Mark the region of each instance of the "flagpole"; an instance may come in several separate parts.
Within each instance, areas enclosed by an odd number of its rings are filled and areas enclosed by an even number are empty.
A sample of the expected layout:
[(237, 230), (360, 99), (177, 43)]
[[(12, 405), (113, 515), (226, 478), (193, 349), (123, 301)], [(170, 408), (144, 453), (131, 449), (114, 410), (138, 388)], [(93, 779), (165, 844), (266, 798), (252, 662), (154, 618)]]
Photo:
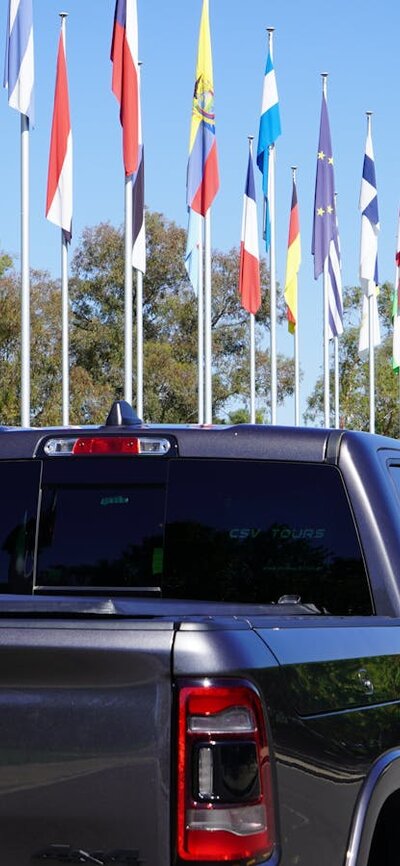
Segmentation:
[[(368, 289), (368, 330), (369, 352), (369, 428), (371, 433), (375, 433), (375, 356), (374, 349), (375, 340), (374, 303), (374, 295), (370, 290), (370, 283)], [(371, 133), (371, 123), (372, 111), (366, 111), (367, 123), (367, 138)]]
[(21, 113), (21, 242), (21, 426), (30, 427), (30, 286), (29, 263), (29, 117)]
[[(329, 263), (327, 255), (324, 262), (323, 277), (323, 348), (324, 370), (324, 423), (325, 427), (330, 427), (330, 404), (329, 371), (329, 306), (328, 295)], [(327, 97), (327, 73), (321, 73), (322, 83), (322, 89), (325, 100)]]
[[(141, 419), (143, 418), (143, 274), (140, 269), (136, 269), (136, 363), (136, 409), (138, 417)], [(139, 88), (141, 88), (141, 80), (142, 62), (138, 61), (139, 79)], [(132, 226), (132, 242), (133, 240), (133, 224)], [(132, 224), (133, 222), (133, 211), (132, 213)], [(133, 198), (132, 200), (132, 209), (133, 207)]]
[(256, 424), (255, 398), (255, 315), (251, 313), (249, 314), (250, 322), (250, 424)]
[[(270, 346), (271, 378), (271, 424), (276, 425), (277, 389), (277, 368), (276, 345), (276, 277), (275, 226), (275, 166), (276, 156), (275, 145), (274, 143), (269, 146), (269, 163), (268, 196), (270, 223)], [(269, 51), (271, 59), (273, 61), (273, 39), (274, 27), (267, 27)]]
[(132, 258), (132, 214), (133, 210), (132, 189), (132, 175), (125, 176), (125, 255), (124, 278), (125, 295), (124, 304), (124, 331), (125, 365), (124, 396), (126, 401), (132, 405), (132, 347), (133, 343), (132, 332), (133, 277)]
[(212, 424), (212, 350), (211, 339), (212, 321), (211, 298), (211, 232), (210, 207), (204, 218), (205, 241), (204, 246), (204, 313), (205, 345), (205, 360), (204, 365), (205, 387), (205, 424)]
[[(64, 426), (69, 426), (69, 345), (68, 322), (69, 317), (68, 288), (68, 245), (64, 230), (61, 227), (61, 288), (62, 310), (62, 422)], [(66, 20), (68, 13), (62, 11), (59, 15), (61, 20), (61, 28), (65, 54), (66, 56)]]
[(204, 298), (203, 275), (203, 259), (204, 255), (203, 240), (203, 219), (200, 217), (198, 221), (199, 233), (198, 242), (199, 246), (198, 265), (198, 279), (197, 283), (198, 289), (198, 424), (204, 424)]
[[(294, 353), (295, 375), (295, 392), (294, 396), (295, 422), (295, 426), (300, 426), (300, 380), (299, 357), (299, 336), (298, 332), (299, 326), (299, 320), (298, 311), (299, 307), (297, 298), (297, 316), (294, 331)], [(296, 186), (297, 166), (292, 166), (292, 175), (293, 185), (294, 183)]]
[(139, 418), (143, 419), (143, 274), (138, 268), (136, 271), (136, 330), (137, 352), (136, 390), (136, 410)]
[[(337, 334), (334, 338), (334, 402), (335, 424), (335, 428), (339, 428), (339, 342)], [(336, 208), (337, 194), (335, 191), (335, 214), (337, 213)]]

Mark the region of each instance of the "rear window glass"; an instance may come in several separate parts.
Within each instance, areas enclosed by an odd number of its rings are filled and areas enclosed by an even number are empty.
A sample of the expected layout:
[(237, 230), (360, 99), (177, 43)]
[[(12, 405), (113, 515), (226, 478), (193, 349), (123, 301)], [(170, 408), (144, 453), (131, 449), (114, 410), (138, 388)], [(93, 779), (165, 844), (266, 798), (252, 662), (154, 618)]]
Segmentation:
[(336, 468), (326, 465), (270, 463), (254, 461), (176, 461), (171, 465), (165, 541), (164, 594), (235, 602), (276, 603), (285, 596), (294, 596), (304, 603), (312, 603), (322, 611), (338, 614), (365, 614), (371, 612), (371, 600), (360, 547), (340, 474)]
[(38, 547), (36, 585), (51, 588), (159, 588), (163, 597), (250, 603), (275, 603), (287, 595), (332, 614), (366, 614), (372, 611), (370, 594), (358, 538), (340, 474), (335, 467), (324, 465), (205, 459), (171, 459), (159, 462), (148, 459), (129, 462), (129, 478), (122, 474), (112, 482), (113, 471), (109, 468), (107, 483), (98, 483), (99, 473), (91, 471), (82, 484), (77, 460), (69, 485), (57, 478), (44, 485)]
[(36, 519), (41, 465), (32, 461), (0, 461), (0, 593), (31, 593), (32, 589)]

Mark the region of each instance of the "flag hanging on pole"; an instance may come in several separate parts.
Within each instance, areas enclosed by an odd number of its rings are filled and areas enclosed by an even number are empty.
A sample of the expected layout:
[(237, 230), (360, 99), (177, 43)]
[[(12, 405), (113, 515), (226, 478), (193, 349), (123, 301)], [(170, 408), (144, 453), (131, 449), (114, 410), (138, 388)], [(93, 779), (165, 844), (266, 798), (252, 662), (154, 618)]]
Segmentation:
[(202, 216), (206, 215), (219, 188), (219, 181), (218, 162), (215, 129), (214, 96), (213, 73), (209, 17), (209, 0), (203, 0), (199, 37), (196, 76), (193, 99), (189, 149), (189, 156), (187, 170), (187, 205)]
[(360, 193), (359, 207), (361, 212), (360, 272), (360, 281), (363, 292), (363, 302), (359, 341), (359, 352), (363, 354), (369, 347), (368, 316), (368, 297), (373, 296), (372, 302), (374, 346), (380, 345), (380, 332), (377, 300), (378, 290), (378, 237), (380, 229), (375, 166), (371, 132), (369, 123), (368, 125)]
[(112, 81), (112, 90), (120, 105), (120, 120), (123, 131), (123, 157), (126, 177), (132, 174), (138, 170), (139, 150), (139, 86), (138, 63), (138, 33), (137, 4), (136, 0), (116, 0), (111, 52), (111, 60), (113, 64)]
[(270, 221), (268, 204), (269, 190), (269, 150), (281, 133), (280, 112), (275, 72), (270, 51), (268, 52), (264, 80), (257, 152), (257, 164), (262, 174), (262, 186), (265, 204), (264, 227), (264, 234), (267, 252), (270, 245)]
[(29, 118), (31, 124), (34, 124), (34, 57), (32, 0), (9, 0), (4, 77), (4, 87), (8, 89), (8, 101), (10, 106)]
[(398, 225), (397, 240), (395, 260), (396, 264), (396, 276), (393, 294), (392, 314), (393, 330), (393, 368), (394, 372), (399, 373), (400, 367), (400, 213), (399, 211)]
[(257, 313), (261, 303), (259, 257), (257, 215), (252, 152), (250, 146), (243, 204), (243, 210), (241, 236), (239, 270), (239, 293), (242, 305), (248, 312), (253, 314)]
[(293, 177), (291, 209), (289, 224), (288, 246), (284, 295), (287, 307), (288, 331), (294, 335), (298, 316), (297, 312), (298, 294), (298, 273), (301, 262), (301, 251), (297, 189), (295, 180)]
[(47, 188), (46, 209), (46, 218), (63, 230), (66, 241), (70, 242), (72, 235), (72, 141), (66, 60), (64, 27), (62, 26), (59, 40), (52, 126), (51, 134)]
[(189, 208), (189, 216), (188, 223), (187, 240), (185, 256), (185, 266), (188, 276), (196, 295), (198, 294), (199, 282), (200, 255), (201, 248), (202, 216), (195, 211)]
[(312, 246), (312, 254), (314, 258), (314, 278), (317, 279), (324, 271), (325, 262), (328, 262), (327, 275), (328, 297), (328, 321), (329, 339), (339, 336), (343, 331), (343, 310), (341, 269), (338, 227), (335, 200), (334, 162), (333, 157), (329, 121), (325, 93), (322, 94), (322, 101), (318, 149), (314, 206)]
[(140, 69), (139, 72), (138, 107), (138, 167), (132, 178), (132, 196), (133, 200), (132, 213), (132, 267), (144, 274), (146, 270), (146, 248), (145, 225), (144, 196), (144, 151), (141, 118), (140, 83)]

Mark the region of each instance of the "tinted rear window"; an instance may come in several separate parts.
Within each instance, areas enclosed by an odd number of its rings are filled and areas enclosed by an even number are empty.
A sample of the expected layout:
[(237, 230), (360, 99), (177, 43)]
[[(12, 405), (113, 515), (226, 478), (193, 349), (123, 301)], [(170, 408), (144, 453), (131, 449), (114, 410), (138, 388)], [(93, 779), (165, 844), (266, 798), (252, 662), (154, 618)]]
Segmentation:
[[(372, 611), (369, 589), (358, 538), (339, 471), (328, 465), (270, 463), (258, 461), (181, 459), (139, 461), (118, 461), (118, 479), (111, 467), (103, 484), (98, 481), (102, 462), (85, 461), (89, 468), (86, 477), (76, 461), (70, 483), (61, 477), (48, 478), (43, 491), (37, 564), (37, 585), (58, 588), (122, 587), (159, 587), (164, 597), (234, 602), (275, 603), (284, 596), (293, 596), (333, 614), (366, 614)], [(108, 467), (117, 463), (106, 460)]]
[(32, 589), (36, 520), (41, 464), (33, 461), (0, 461), (0, 593), (30, 593)]
[(294, 596), (327, 612), (338, 614), (365, 614), (371, 612), (371, 599), (361, 551), (340, 473), (335, 467), (324, 465), (208, 460), (175, 461), (171, 468), (165, 541), (165, 594), (236, 602), (275, 603), (284, 596)]

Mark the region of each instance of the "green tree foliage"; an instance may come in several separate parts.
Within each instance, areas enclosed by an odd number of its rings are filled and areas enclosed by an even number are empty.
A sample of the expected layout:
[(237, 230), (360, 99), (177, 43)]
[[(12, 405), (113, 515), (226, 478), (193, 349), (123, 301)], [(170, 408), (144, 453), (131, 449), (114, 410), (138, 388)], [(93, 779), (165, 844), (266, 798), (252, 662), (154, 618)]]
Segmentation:
[[(344, 332), (339, 341), (340, 375), (340, 407), (341, 425), (350, 429), (369, 430), (369, 362), (368, 355), (360, 357), (358, 349), (361, 304), (362, 300), (361, 289), (353, 287), (346, 290), (344, 297)], [(392, 364), (392, 332), (391, 313), (393, 288), (388, 282), (381, 287), (378, 299), (378, 303), (381, 332), (381, 345), (375, 349), (375, 420), (376, 432), (396, 437), (400, 436), (399, 395), (399, 376), (393, 373)], [(320, 424), (323, 419), (323, 379), (321, 376), (317, 382), (308, 402), (304, 420)], [(330, 384), (331, 396), (335, 392), (332, 372)], [(330, 422), (334, 423), (333, 409)]]
[[(85, 229), (71, 262), (69, 287), (70, 305), (70, 423), (102, 422), (113, 400), (124, 396), (124, 231), (106, 223)], [(197, 302), (184, 267), (186, 232), (159, 213), (146, 212), (147, 268), (143, 288), (144, 368), (144, 420), (160, 422), (195, 422), (197, 418), (197, 357), (198, 347)], [(247, 415), (249, 404), (249, 316), (241, 307), (238, 295), (238, 248), (225, 253), (214, 250), (212, 260), (212, 297), (213, 418), (228, 421), (230, 411), (238, 409)], [(47, 272), (31, 272), (31, 407), (33, 424), (58, 424), (61, 419), (61, 303), (59, 281), (52, 280)], [(2, 313), (0, 320), (0, 423), (18, 424), (20, 418), (20, 278), (9, 258), (3, 254), (0, 258), (0, 298)], [(269, 358), (266, 348), (269, 324), (269, 295), (266, 265), (261, 261), (262, 306), (256, 318), (256, 371), (259, 420), (268, 420), (270, 381)], [(278, 357), (278, 400), (282, 402), (293, 390), (293, 361)], [(134, 274), (133, 324), (134, 328), (133, 367), (136, 368), (135, 337), (136, 306)], [(279, 317), (283, 319), (283, 308), (278, 308)]]

